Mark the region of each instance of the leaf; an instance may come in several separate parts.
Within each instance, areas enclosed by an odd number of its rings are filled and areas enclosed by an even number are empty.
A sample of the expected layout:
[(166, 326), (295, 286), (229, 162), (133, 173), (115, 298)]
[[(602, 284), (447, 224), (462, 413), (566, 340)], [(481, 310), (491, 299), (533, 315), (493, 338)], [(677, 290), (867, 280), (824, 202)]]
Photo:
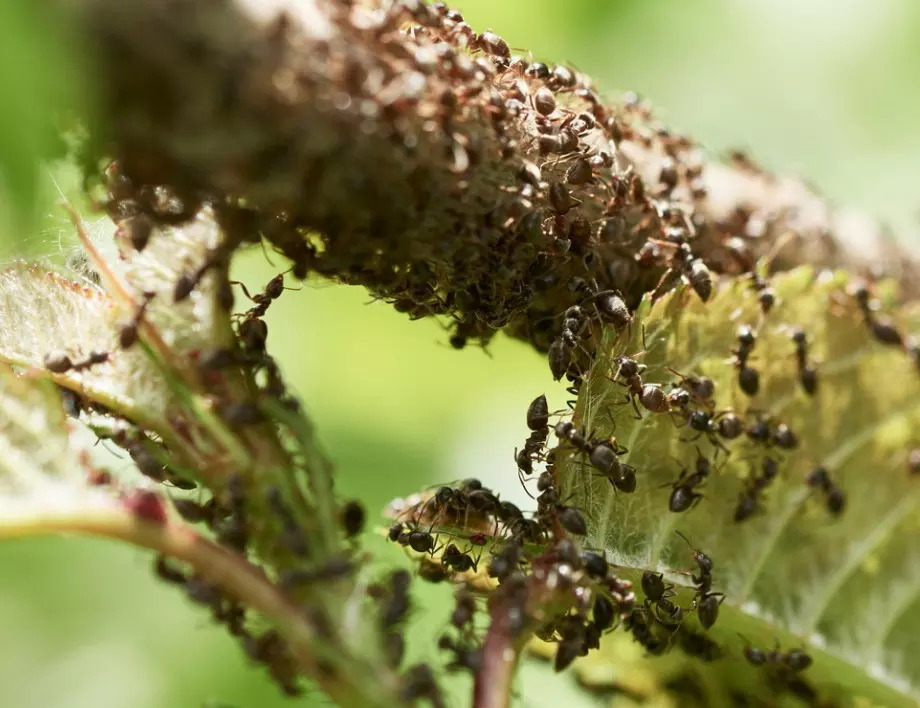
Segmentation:
[(89, 515), (101, 509), (114, 509), (117, 505), (112, 495), (87, 483), (87, 471), (81, 462), (81, 454), (70, 435), (60, 399), (50, 382), (14, 374), (8, 366), (0, 365), (0, 517), (2, 528), (0, 536), (14, 535), (24, 526), (39, 526), (49, 517), (64, 517), (74, 513)]
[[(564, 470), (564, 488), (587, 513), (590, 530), (585, 545), (606, 549), (614, 562), (628, 568), (665, 570), (671, 582), (691, 587), (688, 571), (696, 569), (688, 544), (674, 533), (677, 529), (715, 561), (713, 590), (726, 593), (719, 620), (709, 633), (729, 659), (714, 664), (727, 684), (750, 692), (770, 674), (747, 665), (740, 653), (746, 642), (764, 649), (805, 647), (816, 661), (805, 675), (810, 683), (833, 696), (863, 697), (887, 705), (912, 705), (920, 694), (920, 654), (911, 649), (920, 630), (920, 476), (907, 472), (906, 450), (920, 441), (920, 370), (907, 350), (875, 341), (855, 299), (846, 291), (851, 284), (846, 273), (817, 273), (806, 267), (773, 278), (778, 304), (766, 315), (761, 314), (756, 293), (745, 281), (724, 282), (704, 305), (688, 286), (681, 286), (653, 304), (646, 297), (624, 337), (606, 332), (599, 357), (580, 394), (576, 418), (596, 437), (614, 436), (628, 451), (621, 459), (637, 468), (638, 485), (634, 494), (618, 493), (574, 452)], [(749, 425), (762, 416), (773, 428), (785, 422), (801, 440), (795, 451), (756, 443), (744, 436), (724, 443), (731, 454), (715, 456), (714, 436), (698, 435), (675, 415), (643, 413), (641, 423), (625, 399), (626, 388), (612, 381), (619, 355), (631, 355), (648, 367), (642, 378), (669, 391), (681, 381), (667, 369), (710, 377), (716, 382), (715, 412), (735, 411)], [(669, 496), (682, 468), (694, 468), (699, 450), (716, 464), (696, 508), (676, 515), (668, 510)], [(741, 324), (754, 326), (758, 337), (749, 363), (760, 373), (760, 393), (751, 399), (741, 391), (731, 353)], [(762, 512), (738, 524), (733, 517), (743, 490), (760, 471), (765, 456), (780, 462), (780, 475), (762, 494)], [(800, 385), (790, 326), (800, 326), (809, 336), (808, 358), (819, 370), (819, 387), (813, 398)], [(896, 307), (897, 294), (886, 284), (875, 288), (883, 308), (903, 333), (919, 328), (920, 310), (914, 302)], [(827, 468), (832, 482), (846, 494), (846, 507), (838, 519), (828, 511), (825, 492), (808, 487), (805, 477), (819, 464)]]
[(134, 420), (164, 419), (158, 427), (163, 427), (170, 403), (170, 394), (165, 382), (148, 357), (138, 348), (123, 350), (118, 347), (117, 324), (121, 319), (116, 303), (97, 286), (69, 281), (51, 271), (20, 263), (0, 272), (0, 327), (5, 334), (0, 343), (0, 361), (45, 371), (45, 355), (64, 352), (75, 362), (85, 359), (93, 351), (110, 353), (110, 362), (92, 366), (78, 373), (71, 371), (55, 376), (57, 381)]

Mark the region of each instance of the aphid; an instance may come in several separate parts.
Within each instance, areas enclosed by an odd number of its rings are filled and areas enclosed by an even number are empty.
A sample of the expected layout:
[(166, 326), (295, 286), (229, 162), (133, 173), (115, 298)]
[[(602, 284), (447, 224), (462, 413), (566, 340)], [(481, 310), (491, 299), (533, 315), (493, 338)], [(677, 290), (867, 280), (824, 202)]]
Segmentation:
[(395, 542), (399, 539), (404, 530), (403, 524), (396, 522), (389, 528), (387, 536), (390, 541)]
[(163, 499), (155, 491), (144, 489), (135, 489), (125, 496), (123, 500), (126, 508), (140, 521), (160, 526), (165, 525), (167, 521), (167, 510)]
[(756, 485), (748, 484), (739, 495), (739, 499), (734, 511), (733, 517), (734, 523), (740, 523), (756, 515), (760, 510), (758, 495), (760, 490)]

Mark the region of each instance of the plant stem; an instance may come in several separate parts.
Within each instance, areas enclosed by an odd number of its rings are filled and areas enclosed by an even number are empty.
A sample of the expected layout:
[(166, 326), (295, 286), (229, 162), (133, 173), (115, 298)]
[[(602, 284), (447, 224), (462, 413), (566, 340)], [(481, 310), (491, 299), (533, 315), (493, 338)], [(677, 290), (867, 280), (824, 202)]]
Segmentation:
[(21, 520), (7, 519), (0, 527), (0, 539), (52, 534), (77, 534), (115, 539), (154, 550), (187, 563), (206, 580), (219, 586), (233, 597), (272, 621), (289, 642), (292, 652), (305, 675), (313, 679), (337, 705), (365, 708), (390, 708), (397, 702), (394, 696), (395, 688), (384, 684), (372, 667), (362, 666), (353, 656), (344, 656), (341, 646), (318, 635), (301, 608), (272, 583), (261, 569), (239, 556), (203, 537), (186, 525), (175, 521), (160, 525), (140, 521), (127, 510), (119, 507), (64, 510), (60, 513), (39, 513)]

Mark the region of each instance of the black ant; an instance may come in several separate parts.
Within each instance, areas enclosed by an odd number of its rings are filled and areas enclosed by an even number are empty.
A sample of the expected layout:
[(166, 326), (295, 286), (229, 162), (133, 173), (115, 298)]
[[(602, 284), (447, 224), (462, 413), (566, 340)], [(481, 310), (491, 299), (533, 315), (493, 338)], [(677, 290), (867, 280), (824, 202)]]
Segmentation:
[(122, 326), (119, 331), (119, 343), (122, 349), (127, 349), (137, 342), (139, 326), (149, 305), (155, 294), (154, 292), (145, 292), (143, 300), (130, 320)]
[(441, 557), (441, 564), (456, 573), (461, 573), (470, 571), (477, 572), (480, 557), (474, 558), (470, 555), (469, 551), (461, 552), (455, 544), (451, 543), (445, 549)]
[(713, 562), (707, 555), (695, 548), (686, 536), (679, 531), (675, 531), (691, 548), (693, 557), (697, 564), (700, 572), (699, 576), (692, 574), (691, 578), (696, 587), (696, 598), (693, 602), (696, 606), (700, 623), (705, 629), (709, 629), (717, 620), (720, 605), (724, 598), (724, 594), (719, 592), (711, 593)]
[(70, 372), (78, 373), (94, 366), (107, 363), (110, 357), (109, 352), (91, 351), (83, 360), (73, 361), (70, 356), (63, 352), (53, 352), (45, 355), (43, 362), (46, 369), (52, 373), (59, 374)]
[(776, 301), (775, 291), (770, 285), (768, 280), (755, 272), (750, 273), (751, 285), (758, 295), (761, 311), (765, 315), (771, 310)]
[(741, 492), (735, 509), (733, 518), (736, 523), (740, 523), (761, 512), (762, 508), (760, 503), (762, 493), (771, 484), (778, 474), (779, 470), (777, 461), (771, 457), (764, 457), (762, 462), (761, 473), (750, 478)]
[(642, 375), (648, 367), (638, 364), (633, 357), (622, 355), (615, 358), (617, 369), (616, 373), (610, 380), (624, 386), (627, 390), (627, 401), (633, 405), (637, 419), (642, 419), (636, 400), (646, 409), (657, 414), (670, 412), (670, 407), (667, 397), (660, 384), (647, 384), (643, 382)]
[(555, 428), (556, 436), (561, 440), (565, 440), (582, 453), (588, 456), (590, 464), (596, 469), (618, 489), (628, 494), (635, 490), (635, 468), (620, 461), (619, 456), (629, 451), (624, 447), (617, 445), (615, 438), (604, 440), (593, 439), (589, 440), (581, 433), (571, 421), (560, 421)]
[(846, 495), (834, 482), (831, 478), (825, 466), (818, 466), (811, 470), (806, 477), (806, 484), (811, 488), (821, 492), (825, 495), (825, 505), (829, 512), (834, 516), (838, 516), (843, 513), (846, 505)]
[(904, 346), (904, 338), (892, 322), (886, 319), (879, 319), (874, 312), (877, 306), (877, 302), (872, 300), (868, 288), (864, 283), (860, 283), (852, 292), (862, 313), (871, 333), (876, 340), (883, 345), (900, 347)]
[(673, 490), (669, 499), (669, 511), (676, 513), (680, 513), (692, 508), (702, 499), (703, 495), (694, 491), (703, 485), (711, 472), (712, 466), (711, 462), (702, 455), (701, 451), (697, 448), (698, 456), (694, 472), (690, 472), (689, 468), (684, 468), (676, 481), (670, 485)]
[(705, 406), (711, 408), (713, 399), (715, 394), (715, 382), (710, 378), (705, 376), (689, 375), (685, 375), (669, 367), (667, 370), (679, 377), (681, 387), (689, 392), (693, 399)]
[(580, 306), (575, 305), (565, 310), (562, 328), (560, 334), (551, 344), (548, 351), (548, 361), (553, 378), (558, 381), (565, 376), (573, 362), (573, 353), (579, 345), (580, 340), (584, 338), (589, 322)]
[(675, 243), (664, 241), (654, 241), (655, 245), (674, 248), (668, 268), (661, 277), (651, 297), (653, 301), (657, 299), (669, 290), (678, 277), (683, 277), (690, 285), (703, 302), (707, 302), (711, 295), (713, 286), (711, 273), (702, 259), (696, 257), (689, 244), (685, 242)]
[(402, 678), (399, 696), (400, 700), (406, 703), (414, 702), (420, 699), (426, 699), (431, 702), (433, 708), (446, 708), (446, 704), (431, 667), (426, 664), (416, 664), (408, 669)]
[(742, 325), (738, 331), (738, 344), (737, 348), (730, 350), (734, 357), (734, 364), (738, 370), (738, 383), (743, 392), (749, 396), (755, 396), (759, 391), (759, 372), (755, 369), (748, 366), (748, 361), (756, 343), (756, 335), (753, 329), (747, 325)]
[(748, 644), (743, 649), (743, 653), (747, 661), (754, 666), (760, 666), (766, 664), (781, 665), (795, 673), (799, 673), (810, 667), (813, 662), (812, 658), (804, 651), (800, 649), (795, 649), (785, 653), (779, 651), (779, 643), (772, 651), (767, 651), (751, 646), (744, 637), (740, 637)]
[(278, 299), (284, 291), (292, 289), (284, 287), (284, 274), (281, 273), (269, 280), (265, 287), (264, 291), (252, 296), (243, 282), (235, 281), (230, 282), (240, 286), (244, 293), (256, 306), (247, 312), (245, 316), (253, 318), (261, 318), (266, 312), (272, 301)]
[(453, 659), (446, 667), (448, 671), (454, 671), (460, 669), (467, 669), (475, 674), (481, 670), (483, 658), (482, 653), (482, 648), (468, 645), (456, 642), (453, 638), (447, 635), (443, 635), (439, 638), (438, 645), (439, 649), (449, 651), (453, 654)]
[(523, 485), (523, 476), (530, 476), (533, 472), (533, 461), (540, 458), (549, 433), (548, 421), (549, 417), (548, 405), (545, 395), (541, 395), (532, 401), (528, 408), (526, 418), (527, 426), (531, 431), (521, 451), (515, 450), (515, 461), (517, 465), (520, 479)]
[(694, 442), (705, 435), (712, 445), (720, 449), (728, 454), (728, 449), (718, 438), (720, 426), (719, 423), (724, 417), (734, 415), (731, 410), (727, 410), (714, 414), (707, 410), (694, 410), (688, 418), (688, 426), (698, 434), (692, 438), (680, 438), (685, 442)]
[(796, 347), (795, 355), (799, 372), (799, 378), (802, 388), (807, 394), (812, 396), (816, 393), (818, 382), (818, 377), (817, 370), (808, 364), (808, 346), (806, 333), (800, 328), (794, 328), (792, 332), (791, 337)]

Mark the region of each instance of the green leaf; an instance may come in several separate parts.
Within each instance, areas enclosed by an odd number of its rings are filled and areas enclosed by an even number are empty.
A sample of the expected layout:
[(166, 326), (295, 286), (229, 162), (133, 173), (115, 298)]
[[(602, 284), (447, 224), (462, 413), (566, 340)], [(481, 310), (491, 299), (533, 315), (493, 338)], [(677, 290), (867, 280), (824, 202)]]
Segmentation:
[[(678, 530), (714, 560), (713, 589), (726, 595), (718, 620), (708, 635), (719, 644), (725, 658), (705, 666), (719, 677), (715, 685), (748, 694), (789, 694), (773, 669), (748, 665), (741, 652), (746, 643), (766, 650), (804, 648), (816, 661), (802, 676), (822, 697), (841, 700), (861, 698), (884, 705), (916, 705), (920, 683), (920, 654), (913, 649), (920, 630), (920, 477), (908, 473), (906, 451), (920, 442), (920, 371), (908, 349), (876, 342), (843, 273), (818, 273), (805, 267), (772, 279), (779, 301), (767, 315), (761, 313), (756, 293), (747, 281), (723, 282), (707, 304), (683, 285), (653, 304), (646, 298), (622, 337), (608, 331), (602, 338), (601, 352), (581, 391), (575, 420), (598, 438), (612, 435), (629, 450), (620, 459), (636, 467), (638, 484), (634, 494), (619, 493), (574, 451), (563, 469), (564, 488), (590, 519), (586, 545), (606, 549), (613, 562), (635, 571), (634, 582), (643, 569), (664, 570), (675, 584), (692, 589), (689, 571), (697, 569), (689, 547), (674, 531)], [(643, 410), (638, 422), (623, 385), (613, 382), (619, 355), (630, 355), (648, 367), (642, 378), (669, 391), (681, 380), (668, 370), (711, 377), (716, 385), (714, 412), (734, 411), (750, 425), (761, 416), (774, 428), (784, 422), (799, 436), (798, 449), (786, 450), (753, 442), (744, 435), (724, 443), (731, 453), (716, 455), (715, 436), (698, 435), (677, 416)], [(683, 467), (694, 468), (698, 449), (715, 463), (698, 506), (680, 514), (668, 510), (671, 487)], [(741, 324), (754, 326), (758, 338), (749, 363), (760, 372), (760, 393), (752, 398), (741, 391), (731, 353)], [(767, 456), (780, 462), (780, 474), (760, 497), (761, 512), (738, 524), (733, 517), (741, 495)], [(917, 330), (920, 316), (916, 303), (895, 306), (896, 292), (877, 284), (879, 318), (891, 318), (902, 334)], [(809, 336), (808, 358), (820, 371), (817, 394), (809, 397), (801, 386), (790, 327), (799, 325)], [(846, 496), (846, 506), (839, 518), (828, 511), (825, 493), (807, 486), (806, 475), (820, 464)], [(675, 600), (689, 608), (693, 592), (688, 588)]]

